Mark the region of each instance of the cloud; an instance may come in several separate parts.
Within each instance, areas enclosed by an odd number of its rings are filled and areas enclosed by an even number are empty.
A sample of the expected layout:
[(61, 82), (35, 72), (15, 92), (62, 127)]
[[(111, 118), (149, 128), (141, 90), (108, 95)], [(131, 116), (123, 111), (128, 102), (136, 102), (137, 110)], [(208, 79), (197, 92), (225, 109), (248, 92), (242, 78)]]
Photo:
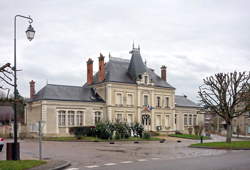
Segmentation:
[(33, 25), (36, 31), (35, 39), (31, 42), (27, 41), (24, 33), (28, 25), (26, 20), (18, 19), (17, 26), (17, 55), (18, 67), (24, 71), (18, 73), (20, 93), (25, 96), (29, 96), (29, 80), (34, 79), (37, 83), (37, 90), (45, 85), (47, 80), (51, 83), (59, 84), (82, 85), (86, 78), (86, 62), (89, 57), (94, 59), (94, 70), (97, 71), (97, 58), (100, 52), (107, 56), (109, 52), (115, 57), (130, 58), (129, 52), (133, 41), (141, 46), (142, 57), (147, 60), (148, 65), (160, 73), (160, 67), (163, 63), (168, 66), (168, 81), (177, 88), (177, 93), (187, 95), (196, 101), (197, 88), (202, 82), (202, 78), (218, 72), (227, 72), (235, 70), (249, 70), (250, 60), (249, 18), (250, 12), (248, 8), (250, 2), (242, 0), (237, 1), (229, 0), (212, 1), (194, 0), (188, 1), (184, 0), (168, 1), (162, 0), (150, 1), (120, 1), (112, 0), (108, 1), (92, 0), (61, 1), (57, 0), (51, 1), (46, 0), (34, 2), (30, 0), (21, 1), (3, 0), (0, 4), (1, 15), (0, 40), (0, 64), (7, 62), (13, 62), (13, 19), (16, 14), (31, 15), (34, 20)]

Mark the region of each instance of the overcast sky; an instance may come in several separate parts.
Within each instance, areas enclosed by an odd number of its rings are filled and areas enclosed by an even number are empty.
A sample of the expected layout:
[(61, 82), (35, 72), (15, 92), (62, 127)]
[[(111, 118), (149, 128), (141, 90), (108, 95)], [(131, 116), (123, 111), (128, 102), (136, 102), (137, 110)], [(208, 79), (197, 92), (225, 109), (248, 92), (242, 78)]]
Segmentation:
[(35, 39), (30, 42), (26, 39), (25, 32), (28, 26), (28, 22), (18, 17), (17, 26), (17, 67), (23, 71), (18, 73), (18, 89), (23, 96), (29, 97), (29, 81), (33, 79), (36, 83), (36, 91), (40, 90), (47, 82), (51, 84), (61, 84), (82, 86), (86, 80), (86, 61), (90, 56), (94, 61), (94, 71), (97, 71), (98, 57), (100, 52), (106, 56), (105, 60), (108, 61), (109, 51), (113, 57), (119, 57), (130, 59), (130, 51), (134, 40), (135, 45), (140, 44), (143, 60), (147, 60), (147, 65), (159, 73), (161, 65), (166, 64), (168, 82), (176, 88), (176, 94), (185, 95), (198, 102), (197, 92), (203, 78), (218, 72), (225, 72), (250, 70), (250, 1), (246, 0), (164, 0), (76, 0), (72, 1), (60, 0), (21, 0), (0, 0), (0, 66), (8, 62), (13, 63), (13, 44), (14, 18), (15, 14), (29, 15), (34, 19), (33, 26), (36, 31)]

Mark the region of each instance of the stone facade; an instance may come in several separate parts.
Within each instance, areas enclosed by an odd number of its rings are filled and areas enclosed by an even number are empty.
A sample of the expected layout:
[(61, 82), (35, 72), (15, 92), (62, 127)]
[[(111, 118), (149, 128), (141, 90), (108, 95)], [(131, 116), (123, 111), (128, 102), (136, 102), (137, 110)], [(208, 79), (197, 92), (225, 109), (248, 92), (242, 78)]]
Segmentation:
[[(93, 76), (93, 59), (87, 60), (87, 83), (82, 87), (75, 87), (56, 85), (47, 85), (36, 94), (35, 97), (28, 101), (25, 110), (25, 121), (31, 132), (37, 132), (37, 122), (40, 120), (44, 121), (43, 133), (47, 136), (65, 136), (69, 135), (69, 127), (80, 126), (94, 126), (99, 120), (113, 122), (117, 121), (131, 123), (137, 122), (144, 125), (145, 130), (152, 131), (158, 131), (166, 133), (172, 133), (177, 130), (187, 133), (187, 128), (198, 124), (204, 120), (203, 115), (198, 114), (199, 108), (195, 103), (183, 96), (178, 96), (178, 100), (176, 99), (175, 90), (172, 86), (167, 83), (166, 66), (161, 66), (161, 77), (157, 76), (153, 69), (147, 68), (142, 61), (140, 54), (137, 49), (133, 48), (131, 60), (128, 61), (111, 58), (108, 63), (104, 64), (104, 56), (101, 54), (99, 58), (99, 72)], [(185, 124), (186, 114), (188, 117), (188, 124)], [(34, 82), (31, 87), (34, 88)], [(115, 70), (111, 69), (118, 68)]]

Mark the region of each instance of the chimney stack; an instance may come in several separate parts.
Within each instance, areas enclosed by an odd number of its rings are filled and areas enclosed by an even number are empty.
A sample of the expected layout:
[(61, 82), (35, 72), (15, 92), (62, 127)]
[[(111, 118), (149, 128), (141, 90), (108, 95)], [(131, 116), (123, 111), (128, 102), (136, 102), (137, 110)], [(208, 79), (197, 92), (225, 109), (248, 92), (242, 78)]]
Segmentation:
[(35, 81), (31, 80), (30, 83), (30, 99), (33, 99), (35, 96)]
[(166, 82), (167, 78), (166, 71), (166, 66), (164, 64), (161, 68), (161, 79), (165, 80)]
[(104, 57), (100, 52), (99, 63), (99, 82), (100, 82), (104, 81), (105, 77), (105, 66), (104, 61)]
[(87, 62), (87, 84), (90, 85), (93, 83), (93, 61), (90, 57), (89, 60)]

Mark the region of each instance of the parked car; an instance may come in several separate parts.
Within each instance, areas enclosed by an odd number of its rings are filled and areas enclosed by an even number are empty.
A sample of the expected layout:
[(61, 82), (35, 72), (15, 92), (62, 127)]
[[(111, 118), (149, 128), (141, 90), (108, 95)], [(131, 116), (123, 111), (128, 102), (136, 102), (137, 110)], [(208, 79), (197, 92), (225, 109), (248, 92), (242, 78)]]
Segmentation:
[(2, 151), (4, 144), (4, 139), (2, 138), (0, 138), (0, 153)]

